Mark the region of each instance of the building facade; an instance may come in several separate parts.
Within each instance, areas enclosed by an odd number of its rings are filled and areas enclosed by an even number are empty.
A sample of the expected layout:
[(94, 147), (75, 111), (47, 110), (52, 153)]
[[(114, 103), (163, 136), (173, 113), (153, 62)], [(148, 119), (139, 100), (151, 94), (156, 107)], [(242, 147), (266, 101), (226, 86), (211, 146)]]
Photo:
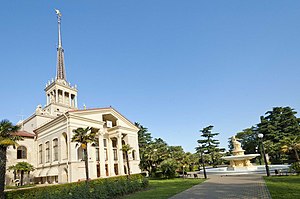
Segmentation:
[[(121, 149), (123, 144), (129, 144), (132, 148), (129, 154), (129, 163), (131, 173), (140, 173), (139, 165), (138, 128), (115, 109), (111, 107), (79, 110), (77, 106), (77, 87), (67, 82), (64, 61), (64, 51), (62, 46), (61, 31), (61, 13), (56, 9), (58, 21), (58, 37), (56, 78), (48, 82), (44, 90), (46, 95), (46, 107), (38, 105), (33, 115), (18, 124), (22, 126), (22, 131), (16, 133), (24, 138), (16, 149), (10, 147), (7, 154), (7, 167), (23, 161), (30, 163), (35, 167), (35, 171), (25, 176), (24, 183), (63, 183), (80, 181), (85, 179), (85, 167), (83, 159), (83, 149), (71, 141), (74, 129), (81, 128), (91, 127), (93, 132), (97, 132), (97, 144), (94, 146), (88, 144), (87, 148), (89, 157), (89, 175), (91, 179), (107, 177), (127, 174), (128, 170), (124, 154)], [(19, 174), (12, 171), (7, 171), (6, 178), (6, 184), (13, 184), (15, 180), (19, 178)]]

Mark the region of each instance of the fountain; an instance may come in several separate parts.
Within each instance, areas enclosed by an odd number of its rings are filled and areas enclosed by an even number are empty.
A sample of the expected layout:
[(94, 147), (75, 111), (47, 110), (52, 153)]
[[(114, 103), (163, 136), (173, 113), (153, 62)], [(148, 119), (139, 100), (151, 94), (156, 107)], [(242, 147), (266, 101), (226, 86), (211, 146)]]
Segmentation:
[(244, 151), (241, 146), (241, 143), (237, 141), (237, 140), (234, 135), (231, 140), (234, 148), (232, 152), (234, 154), (231, 156), (226, 156), (221, 158), (230, 161), (230, 165), (227, 168), (228, 171), (232, 170), (235, 171), (252, 170), (256, 170), (257, 168), (255, 165), (254, 167), (250, 161), (250, 160), (258, 156), (260, 156), (260, 154), (244, 154)]

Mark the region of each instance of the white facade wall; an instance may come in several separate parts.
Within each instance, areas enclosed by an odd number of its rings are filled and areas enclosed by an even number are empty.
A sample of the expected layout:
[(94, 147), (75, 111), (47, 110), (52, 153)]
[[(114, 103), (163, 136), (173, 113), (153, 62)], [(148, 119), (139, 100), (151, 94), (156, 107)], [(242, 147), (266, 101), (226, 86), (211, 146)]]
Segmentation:
[[(19, 162), (27, 162), (31, 164), (34, 164), (36, 161), (35, 151), (34, 142), (34, 138), (31, 138), (25, 137), (24, 140), (18, 141), (19, 146), (18, 146), (14, 149), (11, 145), (8, 149), (7, 152), (7, 161), (6, 165), (8, 169), (10, 165), (11, 166), (16, 164)], [(17, 159), (17, 151), (18, 147), (20, 147), (22, 146), (26, 147), (27, 151), (26, 156), (28, 157), (25, 159)], [(8, 171), (7, 169), (6, 174), (6, 178), (5, 183), (8, 185), (14, 185), (14, 175), (13, 171)], [(24, 184), (28, 184), (32, 182), (33, 180), (33, 173), (32, 171), (29, 175), (27, 174), (24, 175)], [(20, 175), (17, 175), (16, 178), (19, 179), (20, 179)]]
[[(125, 175), (127, 169), (127, 165), (121, 150), (123, 141), (131, 146), (135, 152), (135, 160), (129, 152), (129, 157), (131, 174), (140, 173), (139, 165), (138, 140), (137, 133), (138, 129), (131, 123), (110, 107), (105, 109), (98, 109), (90, 111), (89, 110), (75, 111), (64, 114), (34, 130), (37, 139), (27, 139), (22, 141), (28, 148), (28, 156), (27, 161), (36, 168), (29, 181), (36, 183), (47, 184), (58, 183), (75, 182), (83, 180), (86, 178), (84, 161), (78, 157), (78, 146), (71, 140), (74, 130), (80, 127), (84, 128), (91, 127), (98, 133), (99, 147), (88, 145), (89, 165), (89, 176), (91, 179), (102, 178), (119, 175)], [(106, 122), (102, 121), (102, 115), (111, 115), (116, 121), (116, 125), (111, 128), (107, 128)], [(8, 153), (9, 165), (17, 163), (12, 157), (17, 153), (10, 149)], [(55, 160), (55, 141), (57, 138), (57, 148), (58, 156)], [(32, 121), (39, 123), (40, 118), (36, 117)], [(7, 179), (7, 184), (12, 178), (11, 174)], [(96, 157), (97, 153), (96, 150), (99, 150), (99, 158)], [(106, 146), (104, 146), (104, 138), (106, 141)], [(114, 148), (113, 143), (116, 144)]]

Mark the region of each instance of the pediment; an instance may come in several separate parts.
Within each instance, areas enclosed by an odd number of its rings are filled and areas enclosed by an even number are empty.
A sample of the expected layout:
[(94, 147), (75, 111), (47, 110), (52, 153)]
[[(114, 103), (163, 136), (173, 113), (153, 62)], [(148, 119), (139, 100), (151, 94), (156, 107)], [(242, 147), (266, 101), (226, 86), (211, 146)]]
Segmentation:
[(97, 108), (93, 109), (79, 110), (69, 111), (69, 114), (74, 115), (93, 120), (107, 122), (105, 121), (110, 121), (112, 124), (112, 126), (120, 126), (132, 129), (139, 130), (134, 124), (121, 114), (113, 108), (111, 107), (107, 107), (109, 108)]

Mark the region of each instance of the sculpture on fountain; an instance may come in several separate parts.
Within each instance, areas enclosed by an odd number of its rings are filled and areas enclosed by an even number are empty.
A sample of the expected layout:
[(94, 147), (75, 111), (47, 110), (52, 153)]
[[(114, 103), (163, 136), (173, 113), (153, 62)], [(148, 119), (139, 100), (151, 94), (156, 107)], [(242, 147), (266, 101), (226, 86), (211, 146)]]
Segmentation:
[(258, 154), (246, 154), (245, 156), (244, 151), (246, 151), (242, 149), (241, 144), (236, 138), (235, 136), (232, 136), (231, 140), (234, 148), (232, 152), (234, 154), (231, 156), (222, 157), (223, 159), (228, 160), (230, 161), (230, 165), (228, 166), (227, 170), (249, 170), (256, 169), (256, 167), (251, 164), (250, 160), (258, 156), (261, 156)]

